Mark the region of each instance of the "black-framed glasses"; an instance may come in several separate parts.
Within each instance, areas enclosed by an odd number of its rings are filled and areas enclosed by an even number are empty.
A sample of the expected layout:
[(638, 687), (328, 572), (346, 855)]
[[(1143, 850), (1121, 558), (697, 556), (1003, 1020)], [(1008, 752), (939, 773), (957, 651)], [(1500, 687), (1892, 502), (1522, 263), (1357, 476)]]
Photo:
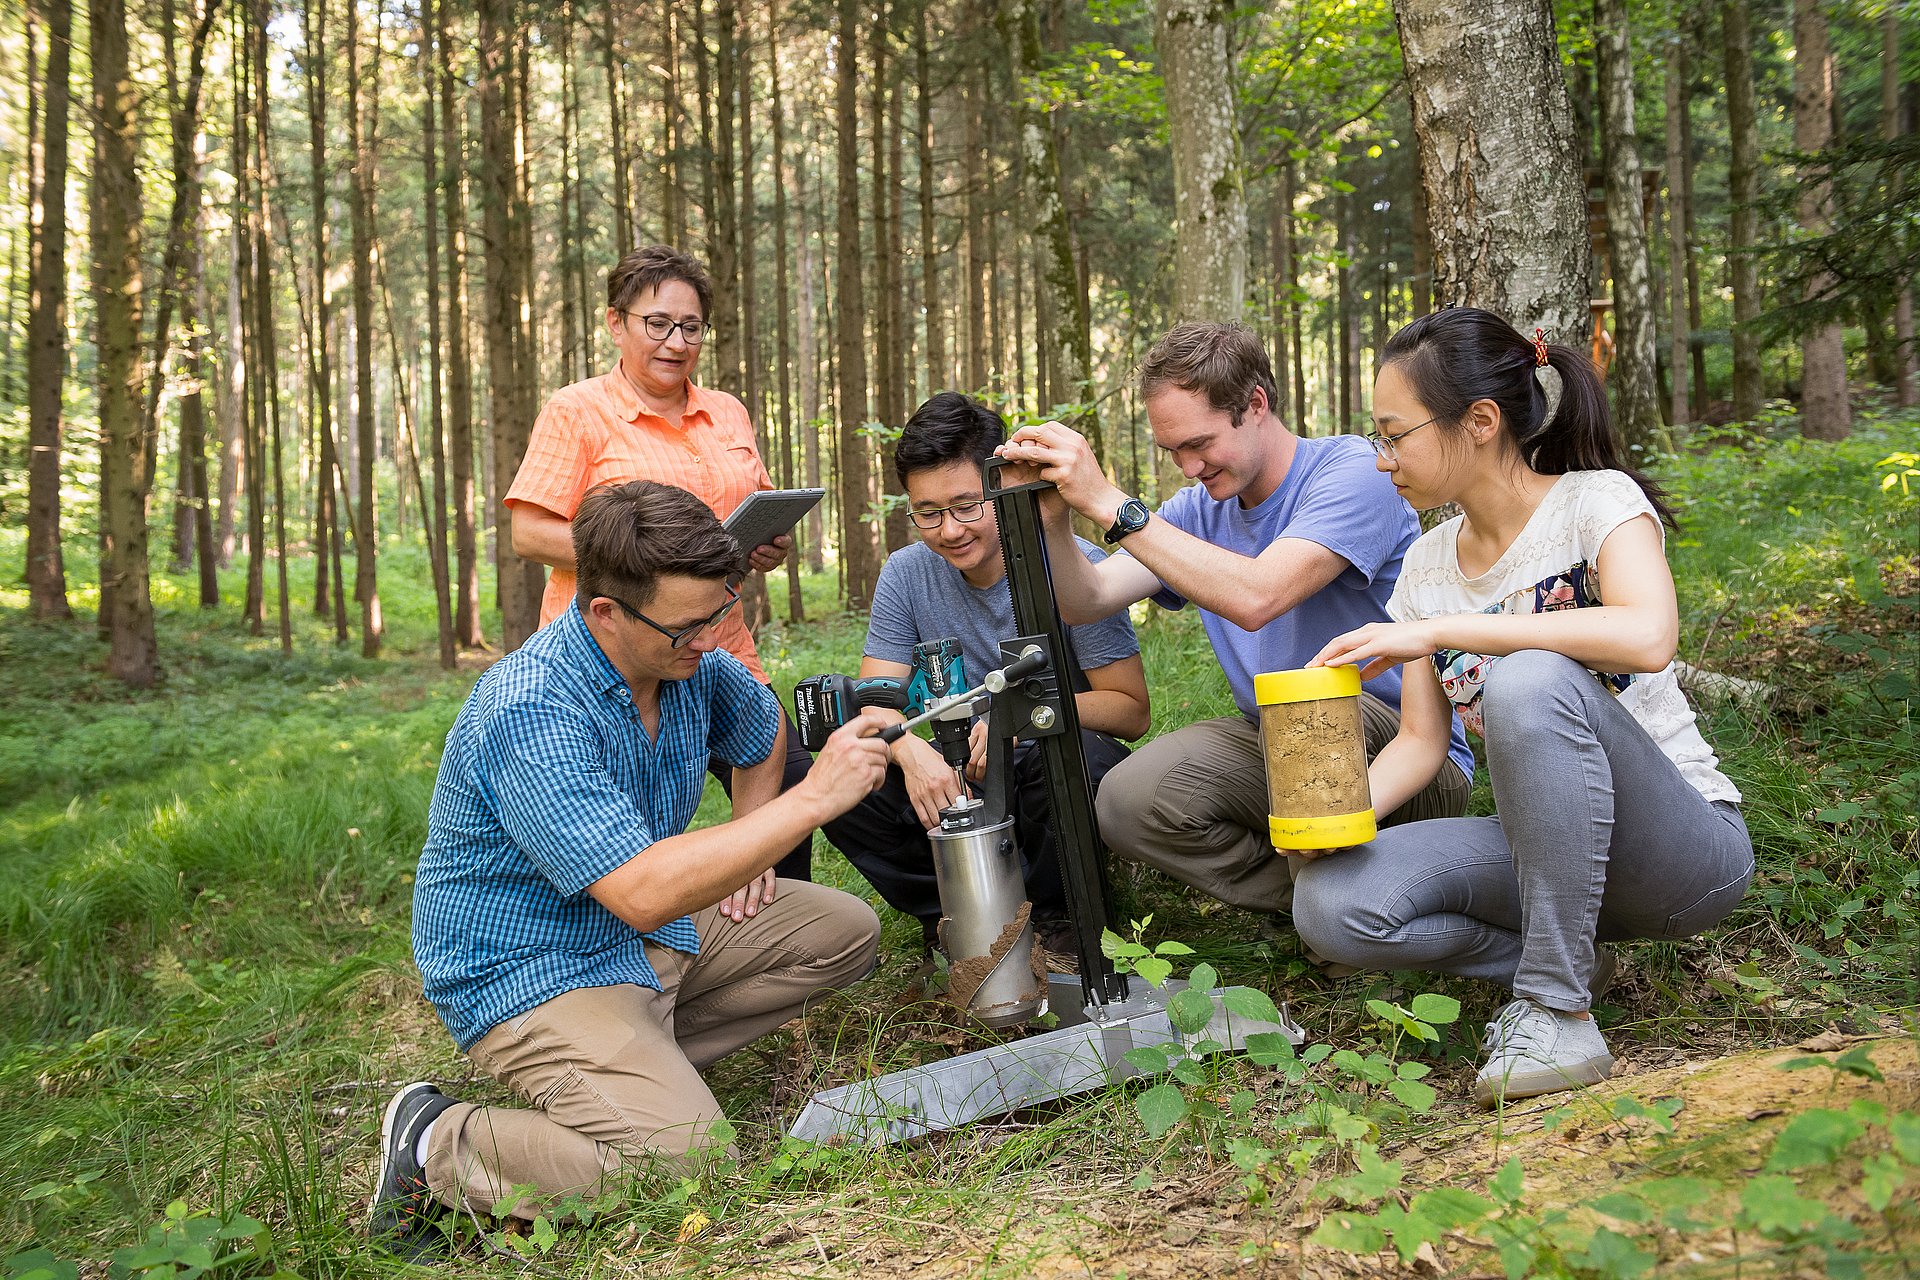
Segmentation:
[(931, 531), (939, 528), (944, 517), (949, 513), (960, 523), (971, 523), (981, 519), (986, 504), (981, 500), (969, 500), (938, 508), (909, 510), (910, 517), (915, 525), (921, 529)]
[(1423, 422), (1398, 433), (1388, 434), (1370, 432), (1364, 437), (1378, 455), (1391, 462), (1397, 461), (1397, 442), (1438, 419), (1431, 418)]
[(708, 616), (678, 629), (667, 628), (617, 597), (605, 595), (634, 618), (644, 623), (666, 638), (674, 649), (684, 648), (703, 632), (720, 624), (739, 602), (741, 597), (737, 588), (730, 582), (728, 586), (729, 599)]
[[(665, 341), (676, 328), (680, 330), (683, 340), (690, 346), (700, 345), (712, 331), (712, 324), (703, 320), (676, 321), (672, 316), (660, 313), (647, 313), (636, 317), (641, 320), (645, 331), (649, 338), (658, 341)], [(629, 317), (633, 317), (633, 313), (627, 313)]]

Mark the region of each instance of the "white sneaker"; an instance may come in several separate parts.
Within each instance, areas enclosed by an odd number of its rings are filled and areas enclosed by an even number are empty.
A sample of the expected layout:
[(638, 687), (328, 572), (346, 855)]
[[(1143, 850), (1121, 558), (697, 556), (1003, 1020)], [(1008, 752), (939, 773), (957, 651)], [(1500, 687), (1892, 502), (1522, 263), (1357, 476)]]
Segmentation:
[(1595, 1021), (1556, 1012), (1523, 997), (1507, 1005), (1487, 1027), (1488, 1061), (1475, 1078), (1474, 1097), (1483, 1106), (1601, 1082), (1609, 1077), (1614, 1060)]

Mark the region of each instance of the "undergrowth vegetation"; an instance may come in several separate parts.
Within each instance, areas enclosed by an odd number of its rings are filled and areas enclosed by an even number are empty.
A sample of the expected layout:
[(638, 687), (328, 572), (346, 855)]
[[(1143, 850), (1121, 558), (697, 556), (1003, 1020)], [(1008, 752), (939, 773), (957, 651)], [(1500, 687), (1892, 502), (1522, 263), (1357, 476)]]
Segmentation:
[[(1335, 1275), (1421, 1261), (1461, 1274), (1914, 1273), (1920, 1154), (1911, 1033), (1920, 937), (1920, 746), (1912, 712), (1920, 656), (1920, 424), (1909, 416), (1829, 446), (1770, 428), (1724, 432), (1656, 465), (1683, 519), (1669, 541), (1704, 730), (1743, 793), (1760, 865), (1752, 892), (1727, 923), (1702, 940), (1628, 945), (1621, 980), (1597, 1011), (1627, 1071), (1641, 1073), (1825, 1034), (1831, 1047), (1794, 1072), (1766, 1069), (1803, 1102), (1717, 1128), (1667, 1098), (1615, 1092), (1555, 1103), (1526, 1119), (1483, 1118), (1461, 1101), (1478, 1057), (1473, 1027), (1505, 994), (1468, 982), (1401, 974), (1329, 980), (1312, 970), (1291, 934), (1134, 869), (1115, 869), (1117, 910), (1200, 985), (1234, 983), (1286, 1003), (1310, 1042), (1259, 1041), (1246, 1054), (1161, 1053), (1153, 1079), (920, 1143), (876, 1150), (805, 1147), (779, 1135), (812, 1090), (991, 1043), (993, 1034), (906, 995), (919, 930), (889, 912), (877, 975), (711, 1073), (737, 1129), (738, 1164), (648, 1173), (641, 1191), (579, 1223), (558, 1212), (524, 1233), (464, 1220), (452, 1274), (515, 1274), (501, 1250), (558, 1275), (907, 1273), (915, 1261), (963, 1258), (965, 1274), (1026, 1274), (1035, 1255), (1065, 1249), (1098, 1275), (1145, 1266), (1111, 1241), (1138, 1238), (1164, 1258), (1297, 1271), (1307, 1248)], [(193, 604), (186, 579), (157, 579), (164, 681), (140, 694), (110, 684), (85, 606), (75, 624), (31, 623), (17, 580), (22, 540), (0, 536), (0, 1275), (197, 1275), (360, 1276), (391, 1267), (361, 1237), (380, 1105), (400, 1082), (429, 1076), (464, 1098), (512, 1102), (468, 1067), (421, 999), (408, 945), (408, 898), (442, 739), (475, 673), (435, 668), (424, 555), (398, 543), (382, 552), (389, 657), (372, 663), (332, 646), (327, 628), (298, 605), (295, 654)], [(1193, 617), (1140, 614), (1157, 732), (1230, 710), (1226, 689)], [(798, 677), (857, 665), (863, 622), (832, 612), (832, 573), (806, 578), (809, 623), (770, 627), (762, 649), (783, 696)], [(1608, 1191), (1568, 1189), (1551, 1157), (1571, 1131), (1617, 1135)], [(822, 841), (819, 877), (859, 893), (859, 877)], [(716, 791), (699, 820), (725, 817)]]

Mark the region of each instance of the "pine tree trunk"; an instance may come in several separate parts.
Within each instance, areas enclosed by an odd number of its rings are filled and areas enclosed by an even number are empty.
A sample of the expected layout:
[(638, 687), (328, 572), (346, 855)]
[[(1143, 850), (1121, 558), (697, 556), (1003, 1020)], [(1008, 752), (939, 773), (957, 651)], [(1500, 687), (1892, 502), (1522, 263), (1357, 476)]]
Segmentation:
[(922, 270), (922, 302), (926, 318), (926, 342), (925, 363), (929, 394), (951, 385), (952, 375), (948, 361), (943, 317), (944, 301), (939, 285), (939, 256), (935, 216), (939, 178), (934, 168), (932, 145), (935, 101), (929, 66), (927, 11), (931, 0), (917, 0), (914, 44), (917, 112), (916, 121), (917, 169), (920, 187), (919, 206)]
[[(1895, 295), (1893, 314), (1896, 345), (1896, 400), (1903, 408), (1920, 404), (1920, 347), (1916, 347), (1912, 281), (1902, 281)], [(1888, 5), (1882, 18), (1882, 88), (1881, 121), (1883, 138), (1891, 143), (1902, 136), (1902, 113), (1899, 95), (1900, 49), (1900, 14), (1894, 6)]]
[(440, 665), (453, 670), (457, 661), (457, 646), (452, 607), (447, 545), (445, 413), (442, 396), (443, 376), (443, 339), (440, 294), (438, 216), (434, 199), (440, 189), (434, 48), (438, 21), (434, 14), (438, 0), (424, 0), (417, 56), (422, 87), (423, 190), (426, 197), (423, 213), (428, 325), (428, 424), (432, 477), (431, 508), (425, 519), (434, 589)]
[(1730, 153), (1729, 173), (1730, 229), (1728, 267), (1733, 299), (1733, 411), (1736, 419), (1750, 423), (1758, 417), (1763, 403), (1760, 341), (1754, 327), (1760, 313), (1758, 262), (1759, 141), (1752, 75), (1752, 59), (1747, 0), (1722, 0), (1726, 88)]
[[(763, 365), (759, 340), (755, 274), (757, 267), (757, 209), (753, 178), (756, 163), (752, 131), (753, 63), (752, 17), (750, 7), (739, 10), (735, 52), (738, 58), (737, 107), (739, 120), (740, 184), (739, 222), (741, 343), (743, 364), (742, 392), (764, 466), (771, 472), (776, 460), (762, 390)], [(772, 618), (766, 574), (752, 573), (749, 582), (747, 625), (756, 631)]]
[[(270, 238), (272, 192), (277, 186), (271, 163), (267, 44), (267, 0), (253, 0), (252, 37), (254, 65), (253, 87), (254, 139), (258, 155), (255, 166), (260, 176), (254, 257), (256, 278), (253, 296), (256, 312), (263, 400), (262, 419), (272, 436), (268, 458), (272, 471), (279, 632), (282, 654), (292, 654), (285, 527), (285, 511), (277, 348), (273, 309)], [(216, 6), (209, 0), (209, 17)], [(189, 106), (195, 95), (189, 91)]]
[[(1806, 157), (1825, 151), (1831, 142), (1833, 127), (1833, 63), (1828, 41), (1827, 22), (1819, 0), (1794, 0), (1794, 145)], [(1802, 433), (1811, 438), (1830, 440), (1843, 438), (1851, 432), (1851, 418), (1842, 325), (1828, 322), (1802, 336)], [(1815, 159), (1799, 179), (1798, 219), (1802, 230), (1812, 237), (1829, 233), (1833, 219), (1831, 181), (1825, 162)], [(1808, 282), (1806, 297), (1812, 301), (1832, 291), (1833, 277), (1823, 274)]]
[(1481, 306), (1502, 315), (1525, 333), (1542, 326), (1554, 340), (1584, 346), (1590, 329), (1587, 293), (1590, 251), (1588, 238), (1566, 230), (1586, 226), (1586, 208), (1569, 99), (1557, 52), (1552, 11), (1546, 0), (1506, 3), (1493, 0), (1396, 0), (1395, 10), (1412, 100), (1412, 114), (1434, 252), (1434, 302)]
[(838, 0), (839, 47), (836, 59), (837, 189), (837, 303), (834, 327), (838, 348), (838, 390), (837, 394), (839, 499), (843, 536), (841, 551), (845, 599), (850, 608), (864, 609), (869, 603), (878, 568), (874, 531), (868, 519), (868, 495), (872, 477), (869, 440), (861, 430), (868, 417), (868, 397), (858, 180), (857, 48), (863, 10), (856, 0)]
[[(1054, 401), (1086, 405), (1091, 399), (1092, 362), (1088, 307), (1081, 283), (1068, 215), (1058, 147), (1051, 117), (1036, 110), (1025, 92), (1016, 94), (1024, 183), (1032, 224), (1032, 239), (1041, 258), (1040, 286), (1045, 290), (1052, 320), (1044, 343), (1052, 346), (1055, 358), (1049, 362), (1050, 395)], [(1036, 80), (1045, 69), (1036, 0), (1008, 0), (1004, 12), (1008, 47), (1016, 54), (1015, 65), (1023, 81)], [(1096, 457), (1104, 458), (1104, 441), (1098, 415), (1082, 410), (1068, 421), (1086, 436)], [(1245, 213), (1240, 204), (1239, 294), (1244, 294), (1245, 256)]]
[[(717, 73), (715, 99), (708, 101), (704, 77), (701, 86), (702, 116), (713, 113), (715, 149), (706, 156), (709, 199), (706, 207), (708, 256), (714, 284), (714, 316), (717, 365), (709, 375), (717, 386), (736, 391), (741, 386), (742, 348), (740, 309), (739, 217), (734, 181), (738, 166), (735, 144), (734, 115), (739, 69), (735, 50), (737, 18), (736, 0), (717, 0), (713, 18), (718, 49), (713, 61)], [(704, 41), (697, 52), (706, 58)]]
[(124, 0), (96, 0), (90, 7), (90, 41), (94, 143), (89, 227), (97, 338), (98, 406), (103, 472), (102, 530), (105, 554), (100, 579), (109, 637), (108, 672), (136, 688), (151, 685), (157, 676), (157, 645), (149, 585), (147, 506), (151, 478), (143, 429), (143, 372), (139, 354), (142, 289), (140, 247), (142, 220), (140, 180), (136, 168), (138, 146), (137, 89), (129, 69), (129, 32)]
[(572, 49), (573, 6), (570, 0), (564, 0), (560, 8), (561, 144), (560, 170), (561, 190), (558, 204), (559, 250), (561, 285), (561, 382), (573, 383), (586, 375), (580, 363), (579, 300), (576, 294), (577, 277), (572, 266), (584, 228), (575, 226), (572, 219), (573, 193), (578, 184), (578, 126), (576, 85)]
[(1163, 73), (1174, 175), (1175, 235), (1173, 318), (1177, 320), (1239, 321), (1245, 307), (1248, 225), (1240, 144), (1232, 91), (1233, 69), (1228, 46), (1229, 5), (1222, 0), (1156, 0), (1156, 43)]
[[(898, 257), (890, 251), (894, 236), (887, 141), (890, 15), (887, 0), (876, 0), (876, 21), (871, 38), (870, 101), (871, 184), (873, 288), (872, 303), (874, 341), (874, 415), (886, 427), (897, 428), (904, 416), (897, 408), (902, 397), (895, 379), (898, 368), (895, 300), (901, 287)], [(905, 511), (905, 495), (894, 469), (881, 462), (879, 469), (880, 488), (887, 500), (882, 526), (884, 553), (891, 554), (912, 539)]]
[[(809, 205), (807, 165), (803, 162), (794, 167), (796, 205), (801, 231), (798, 247), (799, 304), (795, 316), (795, 338), (799, 353), (797, 365), (800, 447), (803, 483), (809, 487), (822, 487), (822, 465), (820, 443), (823, 380), (820, 373), (820, 348), (816, 320), (821, 295), (815, 291), (819, 282), (814, 255), (817, 247), (825, 244), (824, 209)], [(824, 569), (825, 514), (817, 504), (804, 523), (806, 568), (817, 573)], [(804, 146), (804, 128), (802, 154), (817, 154), (817, 149)], [(816, 199), (824, 201), (824, 189), (816, 189)], [(810, 206), (814, 212), (811, 231), (808, 224)]]
[(1677, 32), (1668, 37), (1665, 55), (1665, 124), (1668, 236), (1668, 291), (1670, 335), (1670, 421), (1677, 426), (1692, 418), (1691, 356), (1692, 332), (1688, 311), (1688, 270), (1692, 253), (1688, 235), (1688, 194), (1685, 174), (1690, 160), (1686, 153), (1684, 119), (1688, 109), (1688, 52), (1685, 37)]
[(456, 642), (466, 649), (485, 647), (479, 604), (479, 557), (476, 531), (472, 381), (468, 321), (466, 215), (466, 169), (463, 136), (454, 91), (455, 80), (445, 0), (435, 7), (442, 151), (447, 168), (443, 194), (447, 247), (447, 364), (448, 444), (454, 543), (453, 588)]
[[(635, 220), (638, 212), (635, 204), (631, 157), (626, 137), (624, 62), (618, 51), (616, 22), (620, 7), (610, 2), (602, 6), (602, 41), (603, 69), (607, 84), (609, 123), (609, 141), (612, 152), (615, 208), (613, 221), (617, 254), (623, 257), (635, 247)], [(570, 25), (571, 9), (569, 5), (568, 20)]]
[(963, 82), (965, 120), (963, 150), (963, 170), (966, 253), (965, 257), (967, 322), (966, 376), (968, 391), (977, 395), (987, 390), (990, 365), (987, 327), (985, 281), (988, 259), (986, 248), (986, 173), (982, 164), (984, 92), (977, 75), (968, 75)]
[(373, 383), (373, 159), (362, 116), (358, 0), (347, 0), (346, 30), (348, 145), (351, 190), (352, 290), (357, 458), (357, 494), (355, 504), (356, 597), (361, 607), (362, 656), (378, 658), (384, 629), (377, 583), (378, 531), (374, 465), (378, 451)]
[[(785, 111), (779, 60), (780, 29), (778, 0), (767, 0), (767, 43), (772, 139), (775, 257), (775, 298), (777, 414), (776, 431), (779, 440), (777, 481), (781, 487), (795, 487), (794, 462), (796, 431), (792, 400), (793, 361), (787, 191), (788, 182)], [(797, 544), (786, 559), (787, 616), (790, 623), (805, 620), (800, 577), (803, 549)], [(797, 529), (798, 541), (809, 541), (809, 533)], [(804, 190), (800, 192), (799, 204), (804, 205)]]
[[(532, 347), (522, 319), (531, 301), (527, 294), (526, 227), (530, 217), (516, 145), (520, 108), (512, 45), (517, 28), (511, 0), (480, 0), (476, 7), (479, 23), (482, 202), (486, 237), (487, 333), (493, 473), (496, 487), (508, 486), (521, 465), (532, 423), (533, 375), (526, 361)], [(502, 614), (503, 645), (516, 650), (537, 628), (544, 581), (543, 565), (517, 557), (503, 528), (496, 540), (498, 571), (497, 594)]]
[(1606, 138), (1606, 216), (1613, 283), (1615, 326), (1615, 357), (1609, 373), (1617, 426), (1629, 447), (1662, 443), (1663, 432), (1656, 375), (1658, 338), (1644, 211), (1642, 173), (1635, 122), (1634, 73), (1626, 0), (1594, 0), (1594, 24), (1602, 120)]
[(35, 0), (34, 8), (44, 13), (48, 39), (42, 137), (34, 148), (32, 180), (36, 197), (30, 219), (27, 394), (29, 428), (27, 553), (26, 574), (31, 612), (36, 618), (70, 618), (60, 524), (64, 386), (67, 367), (66, 288), (66, 202), (70, 102), (71, 0)]
[(678, 74), (679, 50), (676, 35), (675, 0), (661, 0), (661, 66), (666, 73), (662, 76), (662, 130), (664, 141), (661, 171), (664, 238), (669, 245), (679, 246), (686, 242), (686, 221), (680, 165), (682, 141), (680, 124), (682, 112)]

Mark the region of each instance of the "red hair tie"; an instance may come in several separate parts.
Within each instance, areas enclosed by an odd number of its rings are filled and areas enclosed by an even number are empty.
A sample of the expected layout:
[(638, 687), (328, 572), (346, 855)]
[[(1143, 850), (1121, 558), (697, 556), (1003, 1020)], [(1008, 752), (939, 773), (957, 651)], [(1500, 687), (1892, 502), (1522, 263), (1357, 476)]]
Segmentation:
[(1545, 340), (1543, 328), (1536, 328), (1536, 336), (1533, 344), (1536, 357), (1536, 366), (1545, 367), (1550, 364), (1548, 346)]

